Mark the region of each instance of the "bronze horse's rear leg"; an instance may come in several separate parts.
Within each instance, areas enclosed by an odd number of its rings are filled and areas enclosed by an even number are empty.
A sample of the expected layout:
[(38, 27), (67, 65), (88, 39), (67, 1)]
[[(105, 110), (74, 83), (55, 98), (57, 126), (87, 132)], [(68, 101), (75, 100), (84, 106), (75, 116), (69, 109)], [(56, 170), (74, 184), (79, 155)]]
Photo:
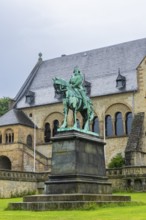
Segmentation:
[(84, 109), (84, 110), (80, 112), (83, 118), (83, 130), (85, 131), (89, 131), (90, 130), (89, 127), (89, 123), (90, 125), (87, 111), (87, 109)]

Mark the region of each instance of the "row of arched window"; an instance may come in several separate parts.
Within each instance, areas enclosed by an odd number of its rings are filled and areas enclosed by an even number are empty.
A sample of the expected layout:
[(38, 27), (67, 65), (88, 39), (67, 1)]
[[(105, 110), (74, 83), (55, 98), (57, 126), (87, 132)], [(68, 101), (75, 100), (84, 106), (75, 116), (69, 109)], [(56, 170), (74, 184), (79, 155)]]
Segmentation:
[[(5, 136), (5, 140), (4, 140), (6, 144), (9, 144), (14, 143), (14, 134), (13, 130), (10, 129), (6, 131)], [(27, 137), (26, 144), (27, 142), (27, 146), (32, 147), (33, 141), (32, 137), (33, 136), (29, 135)], [(0, 132), (0, 144), (2, 144), (2, 135)]]
[(131, 131), (132, 119), (133, 119), (132, 114), (133, 113), (129, 112), (126, 115), (125, 120), (124, 120), (121, 112), (117, 112), (115, 115), (115, 118), (112, 118), (111, 115), (106, 115), (105, 120), (105, 135), (108, 137), (116, 135), (116, 136), (120, 136), (125, 135), (123, 134), (129, 135)]
[[(130, 134), (132, 122), (132, 113), (130, 112), (129, 111), (126, 115), (125, 122), (123, 119), (122, 114), (121, 112), (117, 112), (116, 114), (115, 112), (115, 118), (112, 118), (111, 115), (106, 115), (105, 118), (105, 133), (106, 137), (117, 136), (121, 136), (125, 134), (128, 135)], [(44, 138), (45, 143), (50, 142), (51, 137), (55, 135), (57, 133), (57, 129), (59, 126), (59, 122), (56, 118), (53, 123), (53, 129), (51, 132), (50, 123), (47, 122), (45, 125)], [(96, 117), (94, 117), (92, 125), (92, 131), (98, 134), (100, 134), (100, 126), (99, 119), (96, 115)], [(80, 128), (81, 128), (80, 122), (77, 118), (77, 127)]]
[[(5, 143), (7, 144), (15, 142), (14, 141), (14, 133), (12, 129), (8, 129), (5, 134)], [(0, 145), (2, 142), (2, 135), (0, 131)]]

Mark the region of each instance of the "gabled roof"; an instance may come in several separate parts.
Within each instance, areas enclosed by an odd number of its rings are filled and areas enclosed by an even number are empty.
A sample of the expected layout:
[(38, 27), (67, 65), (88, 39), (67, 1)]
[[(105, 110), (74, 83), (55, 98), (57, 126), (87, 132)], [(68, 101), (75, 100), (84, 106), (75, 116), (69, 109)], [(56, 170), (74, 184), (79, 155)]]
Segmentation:
[(34, 127), (34, 125), (32, 121), (20, 110), (15, 109), (11, 109), (11, 110), (7, 112), (7, 113), (0, 117), (0, 127), (10, 125), (22, 125), (30, 127)]
[[(60, 77), (68, 81), (71, 76), (75, 66), (79, 66), (80, 69), (85, 76), (85, 80), (91, 83), (91, 97), (132, 91), (137, 89), (137, 84), (136, 69), (140, 62), (146, 55), (146, 38), (143, 39), (137, 40), (120, 44), (97, 49), (92, 50), (70, 55), (68, 55), (45, 61), (42, 61), (38, 63), (36, 68), (31, 72), (30, 76), (24, 84), (16, 97), (17, 108), (24, 108), (29, 106), (25, 101), (25, 95), (28, 90), (35, 92), (35, 101), (34, 105), (42, 105), (51, 103), (58, 102), (54, 97), (54, 91), (52, 79), (54, 77)], [(126, 77), (126, 86), (124, 90), (120, 91), (116, 87), (116, 80), (118, 75), (118, 71), (119, 67), (122, 76)]]
[(24, 95), (29, 91), (29, 89), (30, 85), (33, 80), (34, 77), (38, 70), (40, 65), (41, 65), (41, 61), (42, 60), (38, 61), (31, 72), (22, 86), (14, 99), (15, 100), (17, 100), (17, 103), (23, 96)]

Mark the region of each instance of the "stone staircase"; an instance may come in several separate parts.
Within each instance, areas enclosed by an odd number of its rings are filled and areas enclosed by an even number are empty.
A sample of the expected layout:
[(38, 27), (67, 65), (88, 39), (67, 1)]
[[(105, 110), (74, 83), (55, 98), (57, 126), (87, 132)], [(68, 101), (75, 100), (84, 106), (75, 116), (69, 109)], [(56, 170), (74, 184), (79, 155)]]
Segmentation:
[[(36, 161), (36, 171), (38, 172), (49, 171), (51, 170), (51, 158), (49, 158), (45, 156), (38, 151), (36, 149), (35, 153)], [(29, 157), (29, 161), (34, 160), (34, 152), (33, 148), (31, 148), (27, 146), (23, 145), (23, 150), (24, 154), (23, 154), (25, 159), (24, 160), (24, 170), (27, 171), (32, 171), (32, 163), (27, 163)], [(26, 160), (26, 164), (25, 162)]]
[(96, 205), (94, 204), (101, 206), (105, 204), (114, 203), (119, 204), (124, 203), (131, 202), (131, 200), (130, 196), (125, 196), (106, 194), (79, 194), (57, 194), (49, 195), (43, 194), (41, 195), (27, 196), (23, 198), (23, 202), (13, 203), (9, 203), (8, 209), (11, 210), (30, 210), (37, 211), (56, 210), (62, 210), (71, 209), (69, 210), (76, 209), (85, 208), (89, 206)]

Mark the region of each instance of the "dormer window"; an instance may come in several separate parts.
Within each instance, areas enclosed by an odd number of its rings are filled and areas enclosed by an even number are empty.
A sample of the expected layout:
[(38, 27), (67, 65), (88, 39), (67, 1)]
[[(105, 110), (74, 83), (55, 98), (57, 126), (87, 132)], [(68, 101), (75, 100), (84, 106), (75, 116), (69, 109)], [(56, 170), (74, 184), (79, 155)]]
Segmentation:
[(35, 103), (34, 102), (35, 93), (31, 91), (29, 91), (26, 95), (26, 103), (31, 104)]
[(119, 72), (118, 76), (116, 80), (116, 86), (118, 89), (122, 89), (125, 88), (126, 84), (126, 77), (125, 77), (120, 74), (120, 69)]

